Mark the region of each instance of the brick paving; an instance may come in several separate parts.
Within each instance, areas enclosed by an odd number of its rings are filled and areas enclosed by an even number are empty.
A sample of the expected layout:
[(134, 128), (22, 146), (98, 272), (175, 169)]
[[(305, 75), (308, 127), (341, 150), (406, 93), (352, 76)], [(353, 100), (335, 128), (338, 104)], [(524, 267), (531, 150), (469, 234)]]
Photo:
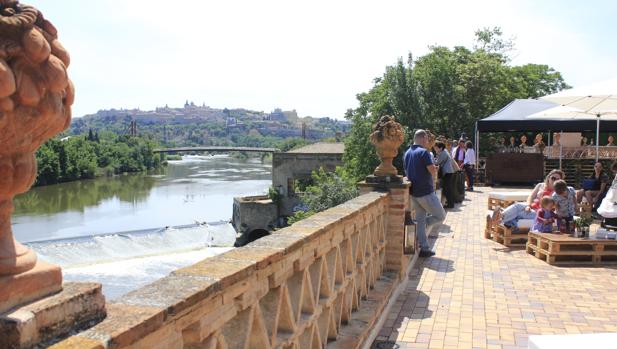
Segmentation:
[(433, 241), (436, 255), (428, 259), (421, 259), (410, 273), (410, 283), (394, 304), (373, 348), (527, 348), (528, 334), (570, 334), (604, 332), (617, 332), (617, 267), (553, 267), (526, 253), (523, 248), (507, 248), (483, 237), (487, 202), (487, 193), (495, 189), (479, 187), (474, 193), (468, 193), (466, 201), (459, 207), (448, 212), (444, 227)]

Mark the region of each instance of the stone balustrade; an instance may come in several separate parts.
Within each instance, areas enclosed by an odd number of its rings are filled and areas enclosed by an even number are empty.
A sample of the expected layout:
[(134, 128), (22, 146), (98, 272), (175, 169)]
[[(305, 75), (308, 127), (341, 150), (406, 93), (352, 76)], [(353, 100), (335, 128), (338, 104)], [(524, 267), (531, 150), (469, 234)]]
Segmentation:
[(402, 252), (404, 210), (407, 204), (408, 184), (400, 184), (384, 192), (371, 192), (313, 216), (247, 245), (178, 270), (166, 277), (107, 304), (107, 318), (93, 327), (56, 344), (52, 348), (145, 348), (206, 348), (211, 349), (266, 348), (358, 348), (363, 344), (386, 304), (394, 288), (400, 281), (408, 261)]

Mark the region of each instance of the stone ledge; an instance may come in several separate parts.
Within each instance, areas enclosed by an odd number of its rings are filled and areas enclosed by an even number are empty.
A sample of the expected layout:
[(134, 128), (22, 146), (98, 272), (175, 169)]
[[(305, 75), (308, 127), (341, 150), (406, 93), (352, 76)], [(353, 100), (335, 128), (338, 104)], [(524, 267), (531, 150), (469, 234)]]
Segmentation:
[(7, 276), (0, 276), (0, 314), (20, 305), (23, 305), (62, 290), (62, 275), (60, 267), (40, 261), (37, 262), (34, 268), (26, 272), (20, 274)]
[(61, 292), (54, 295), (15, 309), (0, 316), (0, 348), (28, 348), (32, 346), (61, 338), (72, 332), (92, 325), (105, 317), (105, 303), (100, 284), (92, 283), (65, 283)]
[(162, 309), (165, 314), (165, 319), (176, 315), (206, 299), (220, 290), (217, 280), (189, 275), (175, 274), (170, 275), (129, 293), (116, 300), (114, 304), (124, 304), (134, 306), (139, 306)]
[[(76, 336), (96, 341), (102, 344), (104, 348), (121, 348), (129, 345), (162, 327), (164, 323), (164, 312), (157, 308), (141, 306), (134, 306), (123, 304), (116, 304), (112, 303), (107, 305), (107, 317), (104, 321)], [(59, 344), (58, 348), (63, 348), (64, 342)], [(96, 346), (91, 347), (96, 349)], [(89, 341), (88, 343), (94, 343)]]

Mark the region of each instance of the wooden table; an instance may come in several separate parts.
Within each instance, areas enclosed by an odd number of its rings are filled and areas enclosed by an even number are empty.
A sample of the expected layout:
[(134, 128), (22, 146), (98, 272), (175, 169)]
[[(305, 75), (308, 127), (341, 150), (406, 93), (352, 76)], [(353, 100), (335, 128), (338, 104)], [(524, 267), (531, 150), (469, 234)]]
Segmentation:
[(566, 234), (558, 234), (529, 232), (526, 248), (527, 252), (544, 261), (552, 265), (591, 265), (612, 264), (617, 263), (617, 240), (609, 239), (581, 238), (576, 238)]

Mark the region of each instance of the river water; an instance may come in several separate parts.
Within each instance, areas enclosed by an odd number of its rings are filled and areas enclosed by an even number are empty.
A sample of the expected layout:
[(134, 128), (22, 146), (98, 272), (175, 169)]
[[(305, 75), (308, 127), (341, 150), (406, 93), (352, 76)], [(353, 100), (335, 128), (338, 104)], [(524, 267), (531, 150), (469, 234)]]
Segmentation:
[(233, 197), (265, 193), (271, 182), (271, 164), (254, 159), (240, 160), (221, 155), (213, 156), (186, 156), (180, 161), (170, 161), (168, 166), (154, 173), (125, 175), (72, 182), (33, 188), (29, 192), (16, 197), (12, 224), (16, 238), (32, 247), (41, 259), (62, 266), (65, 281), (94, 281), (103, 283), (103, 291), (108, 299), (112, 299), (164, 276), (173, 270), (223, 252), (232, 248), (236, 233), (228, 222), (232, 214)]

